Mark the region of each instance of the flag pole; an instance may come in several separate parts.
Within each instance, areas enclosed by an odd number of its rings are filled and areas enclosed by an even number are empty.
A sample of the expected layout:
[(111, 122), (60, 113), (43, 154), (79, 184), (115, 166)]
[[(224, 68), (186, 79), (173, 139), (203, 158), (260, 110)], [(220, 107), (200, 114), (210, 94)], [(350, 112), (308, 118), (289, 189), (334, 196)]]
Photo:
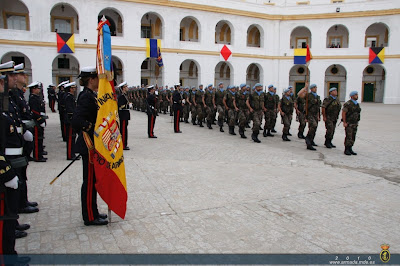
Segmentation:
[(111, 217), (111, 210), (112, 209), (108, 208), (108, 225), (111, 225), (112, 220)]

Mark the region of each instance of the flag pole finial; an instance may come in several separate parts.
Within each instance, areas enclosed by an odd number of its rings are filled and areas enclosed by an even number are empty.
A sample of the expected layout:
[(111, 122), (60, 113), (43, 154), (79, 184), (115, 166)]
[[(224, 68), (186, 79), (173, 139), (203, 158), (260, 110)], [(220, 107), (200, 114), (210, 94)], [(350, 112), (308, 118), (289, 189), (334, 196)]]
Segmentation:
[(102, 22), (105, 22), (107, 20), (105, 16), (103, 15), (101, 19)]

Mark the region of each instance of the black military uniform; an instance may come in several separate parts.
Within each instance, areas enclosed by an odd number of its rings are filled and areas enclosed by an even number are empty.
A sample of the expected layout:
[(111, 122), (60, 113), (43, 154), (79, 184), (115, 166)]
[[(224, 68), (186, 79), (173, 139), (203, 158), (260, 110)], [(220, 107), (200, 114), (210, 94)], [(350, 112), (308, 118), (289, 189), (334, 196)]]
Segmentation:
[[(122, 91), (122, 92), (118, 97), (118, 110), (120, 122), (120, 130), (122, 138), (123, 144), (123, 149), (125, 150), (129, 150), (128, 143), (128, 121), (130, 120), (129, 101), (125, 93)], [(123, 83), (119, 85), (121, 91), (125, 85), (126, 86), (127, 86), (126, 82)]]
[(76, 102), (73, 93), (71, 93), (71, 89), (76, 86), (75, 82), (73, 82), (65, 85), (65, 112), (64, 123), (66, 128), (67, 148), (67, 160), (73, 160), (75, 157), (76, 150), (75, 146), (76, 136), (76, 132), (73, 128), (71, 123), (76, 107)]
[(180, 116), (183, 108), (182, 107), (182, 96), (179, 90), (180, 86), (181, 85), (175, 85), (175, 89), (176, 88), (172, 95), (173, 106), (174, 118), (174, 132), (177, 133), (182, 133), (180, 130)]
[(62, 136), (63, 141), (67, 141), (66, 134), (66, 128), (64, 123), (65, 111), (65, 98), (64, 85), (68, 83), (69, 83), (69, 81), (65, 81), (59, 84), (59, 89), (57, 97), (58, 99), (58, 109), (59, 113), (61, 130)]
[[(96, 122), (98, 106), (97, 105), (97, 93), (88, 87), (84, 87), (83, 91), (79, 94), (76, 109), (72, 121), (72, 125), (77, 132), (79, 132), (78, 138), (76, 143), (78, 150), (82, 157), (83, 165), (83, 182), (81, 190), (81, 196), (82, 214), (85, 225), (104, 225), (108, 224), (107, 215), (103, 214), (99, 214), (97, 206), (97, 191), (95, 187), (96, 179), (93, 162), (94, 136), (94, 127)], [(84, 85), (84, 80), (97, 77), (96, 68), (94, 67), (86, 67), (81, 70), (80, 76), (81, 78), (81, 85)]]
[(56, 87), (53, 85), (49, 85), (48, 89), (47, 90), (48, 94), (49, 106), (52, 112), (54, 113), (55, 111), (55, 103), (57, 99), (56, 93), (54, 88)]
[(146, 99), (147, 106), (148, 124), (148, 137), (151, 138), (157, 138), (154, 134), (154, 127), (156, 119), (156, 106), (157, 98), (154, 94), (154, 86), (152, 85), (148, 87), (148, 91), (149, 93)]
[(29, 100), (29, 104), (32, 112), (32, 117), (35, 121), (36, 125), (35, 125), (33, 130), (34, 138), (34, 144), (33, 157), (34, 161), (39, 162), (46, 162), (46, 158), (43, 157), (43, 140), (44, 134), (45, 120), (43, 112), (44, 104), (39, 95), (32, 93), (32, 90), (39, 88), (38, 82), (34, 82), (28, 86), (30, 88), (31, 92)]

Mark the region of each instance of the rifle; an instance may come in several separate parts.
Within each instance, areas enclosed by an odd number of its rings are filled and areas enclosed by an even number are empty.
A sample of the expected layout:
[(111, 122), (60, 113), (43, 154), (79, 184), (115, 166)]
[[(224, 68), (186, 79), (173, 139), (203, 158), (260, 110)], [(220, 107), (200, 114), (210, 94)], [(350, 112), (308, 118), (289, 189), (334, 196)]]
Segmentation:
[(80, 154), (74, 158), (59, 174), (50, 182), (50, 185), (52, 185), (66, 170), (77, 160), (81, 157), (81, 154)]

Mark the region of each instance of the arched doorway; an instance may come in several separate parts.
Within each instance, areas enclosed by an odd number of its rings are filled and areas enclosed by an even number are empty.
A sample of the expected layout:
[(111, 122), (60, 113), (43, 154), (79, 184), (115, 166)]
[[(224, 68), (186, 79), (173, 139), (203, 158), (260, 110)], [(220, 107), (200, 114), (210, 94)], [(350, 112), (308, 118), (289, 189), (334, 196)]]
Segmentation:
[(218, 22), (215, 28), (215, 43), (222, 44), (232, 44), (232, 36), (233, 28), (229, 22), (223, 20)]
[(185, 87), (189, 87), (198, 86), (198, 64), (196, 61), (189, 59), (186, 60), (181, 63), (180, 68), (180, 73), (179, 77), (181, 85)]
[(377, 64), (375, 65), (370, 65), (365, 68), (363, 72), (362, 92), (362, 96), (361, 98), (363, 102), (374, 102), (381, 103), (383, 102), (385, 86), (385, 80), (386, 72), (383, 66)]
[(252, 24), (254, 25), (250, 25), (247, 31), (247, 46), (250, 47), (262, 47), (262, 40), (261, 27), (258, 25)]
[(123, 68), (123, 64), (121, 60), (116, 56), (113, 55), (112, 58), (113, 67), (114, 75), (115, 86), (116, 86), (124, 81)]
[(143, 38), (162, 39), (162, 28), (163, 24), (162, 21), (161, 16), (156, 13), (152, 12), (149, 12), (144, 15), (143, 16), (141, 20), (141, 38)]
[(100, 22), (101, 18), (104, 16), (110, 23), (110, 28), (111, 36), (123, 36), (123, 22), (122, 17), (119, 11), (115, 9), (111, 8), (106, 8), (101, 11), (98, 16), (98, 22)]
[(192, 17), (186, 17), (184, 18), (183, 18), (180, 24), (180, 41), (184, 41), (197, 42), (199, 41), (199, 25), (198, 20)]
[(7, 52), (1, 59), (1, 63), (5, 63), (9, 61), (14, 61), (16, 66), (17, 65), (23, 63), (24, 63), (25, 69), (25, 71), (28, 77), (27, 82), (28, 83), (27, 85), (32, 82), (32, 65), (30, 59), (24, 54), (20, 52)]
[(326, 69), (325, 76), (325, 95), (329, 95), (329, 89), (335, 86), (338, 90), (338, 96), (340, 101), (344, 102), (346, 98), (346, 90), (347, 72), (345, 68), (341, 65), (339, 65), (335, 64), (330, 66)]
[(365, 35), (365, 47), (387, 47), (389, 43), (389, 28), (386, 24), (382, 23), (374, 23), (367, 28)]
[(52, 63), (52, 80), (54, 84), (58, 84), (64, 81), (68, 80), (71, 82), (77, 78), (79, 74), (79, 70), (80, 68), (78, 60), (73, 56), (70, 54), (61, 54), (56, 57), (55, 58)]
[(214, 84), (217, 85), (219, 84), (217, 83), (223, 82), (225, 87), (232, 83), (233, 79), (233, 69), (230, 63), (221, 61), (216, 65), (215, 70)]
[(258, 65), (254, 63), (253, 63), (249, 65), (246, 71), (246, 84), (251, 86), (250, 87), (252, 88), (256, 83), (260, 83), (261, 77), (261, 67)]
[(296, 65), (292, 67), (289, 73), (289, 85), (294, 87), (295, 89), (295, 96), (303, 87), (304, 89), (306, 78), (309, 79), (310, 73), (308, 67), (301, 65)]
[(160, 68), (157, 63), (156, 58), (147, 58), (142, 62), (141, 67), (141, 82), (144, 86), (149, 85), (159, 85), (159, 86), (163, 85), (163, 67)]
[(348, 48), (349, 38), (349, 33), (347, 28), (343, 25), (338, 24), (333, 26), (328, 30), (327, 34), (326, 47), (329, 48)]
[(72, 5), (65, 3), (57, 3), (52, 9), (50, 13), (51, 21), (51, 31), (59, 33), (68, 33), (72, 34), (74, 33), (79, 34), (79, 24), (78, 13)]
[(311, 36), (311, 32), (308, 28), (303, 26), (298, 26), (300, 27), (296, 27), (291, 33), (290, 42), (290, 47), (291, 49), (300, 48), (306, 48), (306, 45), (309, 45), (310, 49), (311, 47), (312, 40)]

